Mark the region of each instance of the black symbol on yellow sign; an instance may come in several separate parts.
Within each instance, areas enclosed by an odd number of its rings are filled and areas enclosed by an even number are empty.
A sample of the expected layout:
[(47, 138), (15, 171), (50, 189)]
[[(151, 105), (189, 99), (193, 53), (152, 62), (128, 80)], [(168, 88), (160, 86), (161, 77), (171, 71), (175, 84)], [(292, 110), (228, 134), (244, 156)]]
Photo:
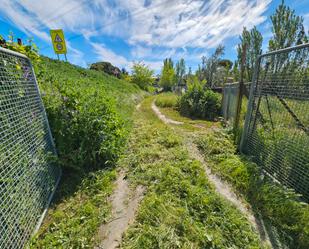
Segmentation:
[(63, 42), (63, 41), (59, 35), (57, 33), (54, 40), (54, 42)]
[(63, 49), (63, 45), (61, 43), (57, 43), (56, 46), (58, 50), (62, 50)]

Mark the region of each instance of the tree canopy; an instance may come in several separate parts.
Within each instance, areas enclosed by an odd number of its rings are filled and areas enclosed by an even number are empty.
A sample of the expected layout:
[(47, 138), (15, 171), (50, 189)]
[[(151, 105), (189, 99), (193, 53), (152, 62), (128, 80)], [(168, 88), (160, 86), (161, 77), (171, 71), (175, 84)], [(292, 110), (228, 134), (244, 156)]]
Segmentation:
[(141, 62), (136, 62), (138, 63), (134, 63), (132, 69), (132, 76), (131, 81), (136, 84), (142, 89), (144, 90), (148, 90), (149, 86), (150, 86), (153, 84), (154, 80), (154, 71), (149, 68), (148, 66)]
[(275, 12), (271, 17), (273, 37), (269, 40), (269, 50), (271, 51), (289, 47), (297, 45), (308, 42), (308, 38), (303, 24), (304, 18), (295, 14), (295, 10), (292, 10), (290, 7), (286, 6), (284, 1), (283, 1), (278, 7)]
[(173, 62), (171, 58), (166, 58), (164, 61), (162, 70), (161, 75), (160, 85), (162, 86), (165, 91), (168, 91), (172, 89), (172, 88), (175, 84), (175, 79), (176, 79), (175, 75), (175, 71), (173, 66)]
[(247, 81), (252, 81), (253, 74), (256, 61), (257, 61), (258, 56), (262, 54), (262, 48), (263, 38), (261, 34), (257, 29), (256, 27), (249, 31), (244, 27), (242, 34), (240, 37), (240, 41), (241, 41), (237, 48), (238, 54), (238, 59), (237, 64), (240, 66), (237, 68), (241, 69), (242, 58), (245, 48), (244, 69), (244, 76)]

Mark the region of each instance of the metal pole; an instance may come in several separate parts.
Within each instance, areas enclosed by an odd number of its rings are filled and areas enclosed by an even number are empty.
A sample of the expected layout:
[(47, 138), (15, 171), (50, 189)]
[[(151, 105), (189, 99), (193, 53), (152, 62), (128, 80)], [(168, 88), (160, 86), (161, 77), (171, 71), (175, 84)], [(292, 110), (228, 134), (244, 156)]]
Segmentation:
[(59, 55), (58, 53), (57, 56), (58, 60), (60, 60)]
[(240, 145), (239, 149), (242, 154), (244, 151), (244, 147), (247, 141), (247, 136), (252, 114), (254, 102), (254, 90), (256, 87), (258, 80), (258, 76), (260, 67), (261, 59), (263, 57), (259, 56), (255, 65), (255, 69), (251, 85), (250, 91), (249, 98), (248, 102), (246, 115), (244, 128), (242, 134)]
[(66, 53), (65, 54), (64, 53), (65, 59), (67, 63), (67, 58)]

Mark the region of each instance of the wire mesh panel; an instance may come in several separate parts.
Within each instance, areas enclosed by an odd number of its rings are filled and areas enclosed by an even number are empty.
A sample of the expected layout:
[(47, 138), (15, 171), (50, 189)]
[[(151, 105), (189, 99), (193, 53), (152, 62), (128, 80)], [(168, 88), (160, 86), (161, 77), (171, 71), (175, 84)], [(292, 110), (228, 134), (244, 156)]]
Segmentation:
[(35, 77), (30, 61), (23, 55), (0, 48), (0, 249), (14, 249), (23, 248), (41, 219), (43, 213), (49, 202), (58, 182), (60, 175), (60, 168), (55, 164), (56, 153), (45, 112), (38, 89)]
[(257, 65), (253, 85), (252, 85), (246, 120), (245, 131), (243, 135), (242, 150), (252, 156), (267, 174), (277, 181), (303, 195), (304, 199), (309, 200), (309, 88), (309, 44), (274, 52), (261, 56)]
[(223, 110), (222, 111), (224, 120), (231, 124), (234, 122), (237, 112), (237, 104), (239, 92), (239, 83), (233, 83), (229, 84), (225, 84), (223, 90), (223, 99), (222, 106)]

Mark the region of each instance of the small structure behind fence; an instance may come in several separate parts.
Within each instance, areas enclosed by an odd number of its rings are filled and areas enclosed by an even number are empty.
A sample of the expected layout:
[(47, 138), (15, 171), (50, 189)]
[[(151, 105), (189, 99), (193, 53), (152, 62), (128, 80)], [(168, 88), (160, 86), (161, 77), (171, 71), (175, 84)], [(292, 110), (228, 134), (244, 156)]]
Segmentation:
[(0, 248), (5, 249), (18, 249), (24, 247), (31, 235), (40, 224), (45, 213), (60, 177), (60, 168), (55, 164), (56, 154), (55, 147), (53, 142), (43, 104), (39, 92), (33, 69), (29, 60), (26, 56), (1, 48), (0, 49)]
[(253, 82), (251, 89), (245, 126), (242, 137), (241, 148), (243, 152), (251, 156), (268, 176), (301, 194), (305, 200), (309, 200), (309, 44), (308, 44), (273, 52), (260, 56), (255, 71)]

